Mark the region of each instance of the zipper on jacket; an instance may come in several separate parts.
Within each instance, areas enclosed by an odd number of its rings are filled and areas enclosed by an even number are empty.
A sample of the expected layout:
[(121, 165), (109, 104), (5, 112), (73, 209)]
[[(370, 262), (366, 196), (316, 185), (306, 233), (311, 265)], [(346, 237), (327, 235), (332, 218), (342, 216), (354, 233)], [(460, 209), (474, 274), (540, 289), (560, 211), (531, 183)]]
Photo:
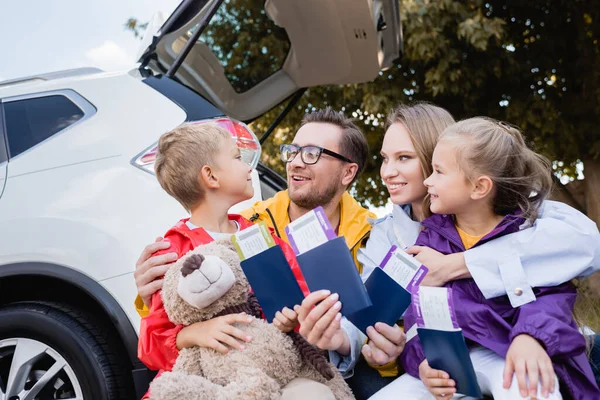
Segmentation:
[(271, 219), (273, 226), (277, 235), (281, 240), (282, 238), (279, 232), (277, 225), (271, 212), (269, 208), (267, 208), (265, 209)]

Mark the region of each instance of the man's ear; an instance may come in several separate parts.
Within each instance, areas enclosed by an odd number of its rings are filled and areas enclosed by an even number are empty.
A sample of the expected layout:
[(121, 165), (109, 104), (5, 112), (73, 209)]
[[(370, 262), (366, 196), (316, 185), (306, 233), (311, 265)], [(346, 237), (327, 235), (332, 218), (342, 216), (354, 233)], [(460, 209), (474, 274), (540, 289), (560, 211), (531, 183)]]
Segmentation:
[(341, 182), (343, 186), (349, 186), (358, 172), (358, 165), (355, 163), (348, 163), (345, 167)]
[(492, 180), (489, 176), (484, 176), (479, 177), (473, 181), (473, 186), (471, 192), (471, 199), (475, 200), (479, 200), (484, 198), (490, 195), (494, 188), (494, 184)]
[(216, 189), (220, 187), (220, 183), (218, 177), (214, 173), (213, 169), (208, 165), (204, 165), (200, 172), (200, 179), (203, 184), (206, 188)]

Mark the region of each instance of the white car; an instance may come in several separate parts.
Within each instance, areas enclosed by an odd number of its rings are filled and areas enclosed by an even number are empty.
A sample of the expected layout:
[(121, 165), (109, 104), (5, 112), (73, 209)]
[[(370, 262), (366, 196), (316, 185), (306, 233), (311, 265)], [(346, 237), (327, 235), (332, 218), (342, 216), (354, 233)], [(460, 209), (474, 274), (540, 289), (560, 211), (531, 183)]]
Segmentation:
[[(105, 73), (92, 69), (80, 69), (0, 82), (0, 399), (140, 399), (152, 375), (137, 358), (137, 331), (140, 321), (133, 304), (136, 292), (132, 271), (142, 249), (186, 214), (182, 207), (160, 189), (153, 172), (156, 142), (161, 134), (186, 121), (215, 121), (227, 128), (237, 139), (247, 161), (255, 166), (255, 200), (269, 197), (286, 186), (285, 180), (259, 163), (260, 143), (245, 124), (284, 101), (302, 89), (316, 85), (364, 82), (373, 79), (400, 55), (401, 41), (398, 2), (394, 0), (215, 1), (185, 0), (165, 23), (149, 26), (139, 68), (125, 73)], [(259, 73), (245, 73), (244, 62), (233, 65), (219, 34), (219, 29), (239, 30), (263, 35), (239, 44), (235, 35), (232, 47), (247, 50), (252, 62), (268, 65)], [(276, 58), (268, 51), (276, 49), (282, 57)], [(260, 43), (269, 39), (270, 50)]]

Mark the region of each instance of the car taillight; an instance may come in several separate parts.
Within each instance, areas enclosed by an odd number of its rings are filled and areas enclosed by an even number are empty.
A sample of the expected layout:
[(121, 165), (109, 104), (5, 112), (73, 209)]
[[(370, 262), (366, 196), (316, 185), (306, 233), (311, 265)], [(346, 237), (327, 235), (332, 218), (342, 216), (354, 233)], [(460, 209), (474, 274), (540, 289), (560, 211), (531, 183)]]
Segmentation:
[[(261, 146), (258, 139), (246, 124), (229, 118), (220, 118), (203, 120), (190, 123), (197, 124), (213, 123), (226, 130), (232, 135), (241, 152), (243, 160), (254, 169), (259, 162), (261, 151)], [(154, 174), (154, 164), (158, 150), (156, 142), (138, 155), (132, 161), (132, 165), (152, 174)]]

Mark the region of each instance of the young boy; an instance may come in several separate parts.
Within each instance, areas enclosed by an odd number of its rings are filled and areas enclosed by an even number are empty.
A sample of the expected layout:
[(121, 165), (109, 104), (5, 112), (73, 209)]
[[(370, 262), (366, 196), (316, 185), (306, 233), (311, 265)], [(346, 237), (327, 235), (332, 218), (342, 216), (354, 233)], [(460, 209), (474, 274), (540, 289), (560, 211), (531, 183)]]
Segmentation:
[[(164, 190), (181, 203), (190, 214), (190, 218), (182, 219), (165, 234), (165, 239), (170, 241), (171, 247), (163, 252), (175, 252), (179, 258), (199, 245), (208, 243), (216, 239), (227, 237), (253, 224), (239, 215), (228, 214), (228, 210), (234, 205), (253, 196), (253, 188), (251, 180), (251, 169), (242, 159), (240, 151), (229, 131), (212, 124), (185, 124), (166, 133), (159, 139), (155, 170), (158, 181)], [(151, 369), (163, 371), (172, 369), (180, 349), (196, 346), (209, 347), (224, 353), (228, 351), (229, 347), (243, 351), (244, 347), (236, 338), (245, 343), (252, 339), (231, 324), (235, 322), (249, 323), (252, 318), (244, 314), (233, 314), (194, 324), (187, 327), (176, 326), (168, 319), (159, 291), (153, 295), (149, 314), (141, 322), (137, 356)], [(280, 245), (304, 294), (309, 293), (292, 250), (288, 245), (272, 233), (276, 243)], [(291, 330), (294, 326), (275, 325), (285, 332)]]

